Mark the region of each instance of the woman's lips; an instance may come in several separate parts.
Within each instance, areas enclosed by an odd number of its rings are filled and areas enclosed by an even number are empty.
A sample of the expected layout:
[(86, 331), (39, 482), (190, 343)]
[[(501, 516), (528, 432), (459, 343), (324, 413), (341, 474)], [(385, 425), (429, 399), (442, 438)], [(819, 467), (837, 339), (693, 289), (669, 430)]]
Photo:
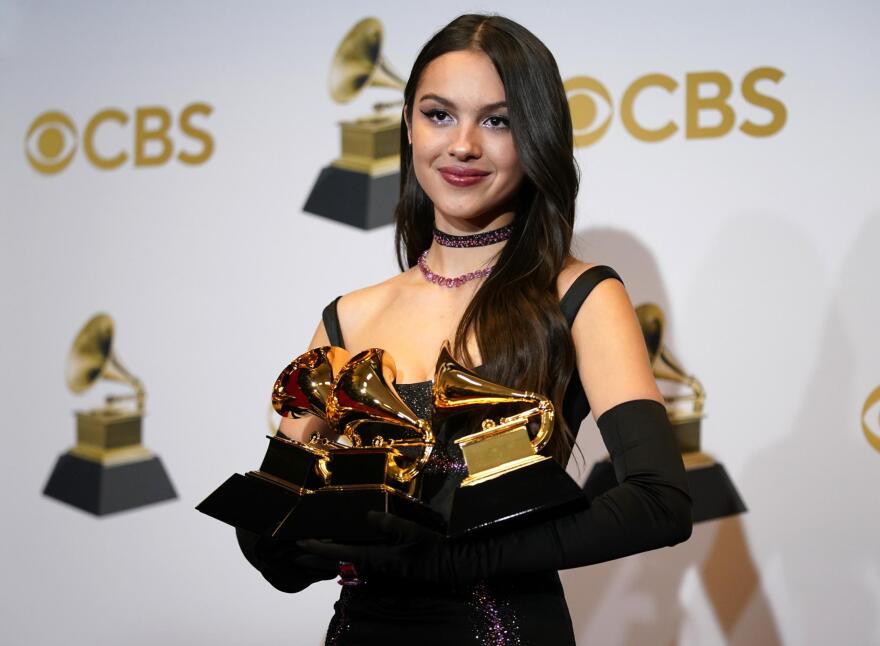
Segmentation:
[(453, 186), (462, 187), (470, 186), (479, 182), (486, 178), (489, 174), (488, 172), (475, 169), (449, 167), (439, 168), (439, 172), (445, 181)]

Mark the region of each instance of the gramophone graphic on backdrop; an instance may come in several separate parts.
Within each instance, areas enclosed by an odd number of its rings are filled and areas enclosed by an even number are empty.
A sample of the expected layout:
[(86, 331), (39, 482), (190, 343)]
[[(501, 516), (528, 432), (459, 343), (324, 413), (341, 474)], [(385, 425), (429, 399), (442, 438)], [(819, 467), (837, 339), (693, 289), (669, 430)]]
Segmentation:
[[(403, 105), (403, 100), (373, 104), (373, 114), (341, 123), (341, 155), (321, 172), (302, 210), (363, 229), (371, 229), (391, 223), (399, 191), (399, 160), (401, 132), (401, 117), (399, 113), (385, 114), (386, 110)], [(356, 24), (343, 39), (332, 60), (329, 81), (330, 96), (338, 103), (348, 103), (369, 86), (391, 88), (400, 91), (405, 87), (405, 82), (382, 57), (383, 27), (377, 18), (365, 18)]]
[[(114, 326), (110, 315), (97, 314), (88, 321), (76, 336), (67, 359), (66, 382), (72, 392), (81, 393), (101, 379), (124, 383), (134, 388), (134, 393), (107, 396), (104, 407), (76, 412), (77, 426), (76, 445), (59, 457), (43, 492), (46, 495), (98, 516), (175, 498), (176, 493), (159, 458), (142, 445), (142, 420), (144, 412), (145, 391), (140, 381), (122, 366), (112, 348)], [(119, 405), (126, 401), (133, 402), (133, 406)]]

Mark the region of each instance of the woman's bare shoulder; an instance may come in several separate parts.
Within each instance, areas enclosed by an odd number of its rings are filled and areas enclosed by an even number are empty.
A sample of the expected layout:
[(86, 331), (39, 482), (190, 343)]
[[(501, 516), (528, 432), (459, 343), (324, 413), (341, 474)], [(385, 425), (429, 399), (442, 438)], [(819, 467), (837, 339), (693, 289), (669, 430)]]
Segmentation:
[(360, 327), (363, 322), (369, 320), (376, 313), (380, 311), (393, 301), (401, 289), (406, 272), (402, 274), (397, 274), (381, 282), (354, 290), (342, 295), (337, 304), (337, 313), (342, 329), (355, 329)]

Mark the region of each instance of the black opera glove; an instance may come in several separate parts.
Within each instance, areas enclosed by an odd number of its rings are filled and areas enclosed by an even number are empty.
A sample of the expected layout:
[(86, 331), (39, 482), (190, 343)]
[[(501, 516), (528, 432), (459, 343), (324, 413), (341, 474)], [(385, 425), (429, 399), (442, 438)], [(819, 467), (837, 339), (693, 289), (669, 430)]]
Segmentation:
[(239, 545), (245, 557), (263, 576), (269, 583), (279, 590), (292, 593), (301, 591), (316, 581), (334, 579), (338, 574), (338, 563), (307, 552), (296, 545), (295, 541), (273, 539), (237, 527), (236, 534)]
[(493, 577), (565, 569), (601, 562), (681, 542), (690, 536), (692, 528), (691, 504), (683, 462), (669, 423), (665, 406), (653, 400), (639, 399), (621, 403), (602, 414), (597, 423), (611, 458), (619, 484), (593, 500), (587, 509), (538, 524), (498, 535), (471, 539), (448, 540), (413, 523), (382, 514), (371, 516), (390, 539), (386, 545), (347, 545), (314, 541), (298, 541), (299, 546), (319, 556), (352, 562), (368, 579), (371, 575), (429, 582), (441, 585), (464, 585)]
[(386, 513), (371, 511), (367, 515), (367, 522), (384, 536), (385, 542), (365, 544), (352, 544), (338, 543), (327, 540), (300, 540), (296, 543), (308, 552), (321, 557), (354, 564), (359, 574), (367, 579), (376, 575), (389, 578), (424, 581), (439, 583), (451, 583), (456, 581), (452, 560), (454, 543), (443, 536), (416, 523)]

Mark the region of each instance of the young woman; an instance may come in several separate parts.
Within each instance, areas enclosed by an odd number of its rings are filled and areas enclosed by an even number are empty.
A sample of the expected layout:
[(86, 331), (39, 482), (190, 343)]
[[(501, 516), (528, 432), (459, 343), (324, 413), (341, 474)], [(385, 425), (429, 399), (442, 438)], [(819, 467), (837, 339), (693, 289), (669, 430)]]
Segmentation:
[[(581, 262), (570, 256), (578, 178), (572, 147), (572, 127), (565, 93), (553, 55), (531, 32), (500, 16), (464, 15), (451, 22), (425, 45), (414, 64), (404, 95), (400, 199), (396, 212), (396, 240), (402, 272), (384, 282), (342, 296), (327, 306), (310, 346), (338, 345), (354, 353), (370, 347), (384, 348), (396, 361), (398, 393), (422, 417), (430, 416), (431, 376), (443, 340), (451, 340), (455, 357), (494, 383), (545, 394), (555, 403), (557, 425), (547, 452), (565, 466), (580, 422), (592, 411), (609, 451), (620, 485), (593, 500), (589, 509), (489, 538), (450, 541), (387, 516), (374, 519), (388, 534), (387, 544), (359, 546), (307, 541), (284, 543), (238, 533), (245, 555), (275, 587), (293, 593), (320, 579), (335, 578), (338, 561), (353, 562), (366, 583), (343, 588), (326, 644), (385, 644), (396, 638), (427, 644), (574, 644), (571, 623), (557, 572), (683, 541), (691, 532), (691, 505), (681, 458), (674, 442), (635, 314), (619, 276), (609, 267)], [(442, 480), (438, 495), (462, 481), (463, 465), (450, 437), (442, 437), (426, 469)], [(279, 432), (302, 441), (324, 424), (316, 418), (284, 419)]]

